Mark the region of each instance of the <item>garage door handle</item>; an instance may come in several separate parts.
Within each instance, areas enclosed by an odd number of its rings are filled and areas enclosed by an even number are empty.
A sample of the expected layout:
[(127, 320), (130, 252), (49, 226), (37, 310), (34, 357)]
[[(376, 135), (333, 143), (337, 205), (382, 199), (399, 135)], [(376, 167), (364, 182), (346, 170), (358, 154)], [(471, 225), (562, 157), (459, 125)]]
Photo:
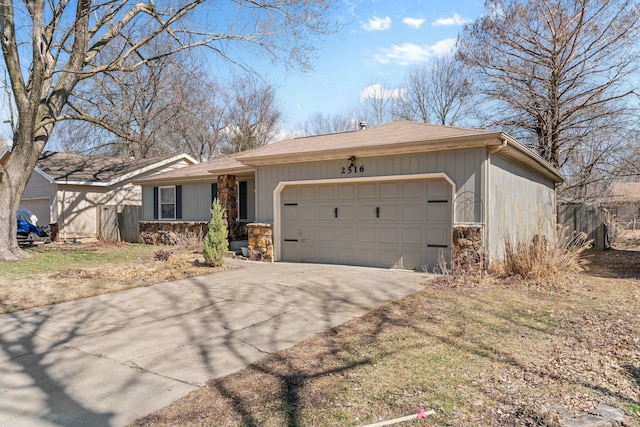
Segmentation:
[(338, 209), (336, 206), (334, 209), (334, 217), (337, 218), (338, 216)]
[(380, 208), (378, 207), (376, 207), (376, 217), (379, 218), (380, 214)]

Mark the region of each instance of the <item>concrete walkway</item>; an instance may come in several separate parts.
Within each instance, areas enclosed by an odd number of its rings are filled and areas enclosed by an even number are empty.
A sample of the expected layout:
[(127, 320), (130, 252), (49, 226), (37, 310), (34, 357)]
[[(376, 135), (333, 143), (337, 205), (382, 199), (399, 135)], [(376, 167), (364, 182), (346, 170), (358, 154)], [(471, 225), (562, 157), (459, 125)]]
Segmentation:
[(210, 380), (239, 370), (269, 354), (289, 347), (319, 332), (361, 315), (384, 304), (421, 290), (426, 275), (415, 272), (330, 265), (246, 262), (240, 269), (70, 302), (0, 316), (0, 426), (83, 426), (120, 426), (153, 412), (184, 396)]

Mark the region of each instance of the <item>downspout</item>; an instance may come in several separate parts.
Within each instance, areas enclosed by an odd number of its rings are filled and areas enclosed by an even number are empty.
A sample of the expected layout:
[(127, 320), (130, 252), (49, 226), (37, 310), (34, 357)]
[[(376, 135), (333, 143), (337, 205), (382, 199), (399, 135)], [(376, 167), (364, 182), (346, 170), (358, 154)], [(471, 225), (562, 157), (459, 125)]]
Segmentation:
[(491, 182), (490, 178), (491, 162), (491, 155), (505, 148), (508, 144), (507, 138), (505, 136), (501, 136), (502, 144), (497, 147), (487, 150), (486, 169), (485, 195), (483, 220), (484, 224), (483, 237), (485, 250), (486, 254), (484, 264), (484, 268), (487, 269), (489, 265), (489, 240), (490, 233), (488, 232), (489, 228), (489, 222), (488, 217), (491, 188), (490, 186)]

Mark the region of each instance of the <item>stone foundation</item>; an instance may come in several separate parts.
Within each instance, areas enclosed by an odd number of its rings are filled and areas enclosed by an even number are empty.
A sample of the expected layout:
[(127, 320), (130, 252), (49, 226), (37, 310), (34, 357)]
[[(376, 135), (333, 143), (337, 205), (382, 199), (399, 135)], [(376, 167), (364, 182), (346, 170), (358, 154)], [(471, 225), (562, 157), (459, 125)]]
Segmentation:
[(179, 244), (187, 239), (199, 239), (201, 242), (208, 231), (208, 222), (202, 221), (139, 221), (140, 235), (139, 242), (145, 244), (154, 244), (175, 245)]
[(483, 230), (483, 226), (453, 226), (453, 244), (452, 271), (455, 274), (468, 273), (481, 273), (484, 267)]
[(252, 223), (247, 225), (248, 241), (248, 259), (256, 261), (273, 261), (273, 228), (272, 224), (260, 223)]

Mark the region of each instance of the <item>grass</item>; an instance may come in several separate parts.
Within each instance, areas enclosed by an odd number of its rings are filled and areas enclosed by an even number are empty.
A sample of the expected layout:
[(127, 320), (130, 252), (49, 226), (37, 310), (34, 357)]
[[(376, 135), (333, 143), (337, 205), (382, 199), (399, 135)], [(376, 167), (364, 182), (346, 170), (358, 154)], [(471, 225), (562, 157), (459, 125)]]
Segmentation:
[(71, 269), (76, 269), (80, 266), (88, 269), (134, 262), (146, 262), (153, 253), (158, 250), (158, 246), (131, 244), (120, 244), (116, 245), (98, 244), (89, 245), (83, 244), (56, 245), (41, 245), (25, 248), (31, 257), (18, 261), (6, 261), (0, 260), (0, 276), (10, 279), (19, 279)]
[(125, 244), (107, 244), (92, 242), (77, 244), (61, 244), (41, 245), (27, 249), (32, 256), (18, 261), (0, 261), (0, 314), (82, 298), (189, 277), (213, 273), (219, 269), (210, 268), (194, 262), (201, 255), (191, 250), (176, 246), (168, 247), (149, 245)]

